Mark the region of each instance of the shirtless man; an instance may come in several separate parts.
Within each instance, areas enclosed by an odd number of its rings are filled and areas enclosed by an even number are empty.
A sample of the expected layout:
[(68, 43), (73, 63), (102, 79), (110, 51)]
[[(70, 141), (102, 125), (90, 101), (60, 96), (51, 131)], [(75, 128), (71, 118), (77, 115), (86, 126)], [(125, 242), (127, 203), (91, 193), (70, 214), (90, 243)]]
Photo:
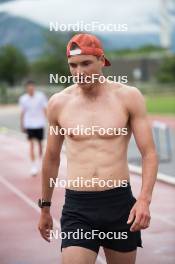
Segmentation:
[[(110, 128), (114, 129), (127, 128), (127, 134), (101, 133), (99, 129), (93, 133), (75, 135), (71, 134), (62, 135), (61, 133), (48, 135), (47, 147), (43, 163), (42, 198), (38, 201), (41, 208), (39, 227), (42, 237), (49, 242), (50, 231), (53, 227), (52, 217), (50, 213), (51, 198), (53, 191), (49, 184), (51, 178), (56, 179), (60, 162), (60, 152), (64, 140), (66, 145), (67, 163), (67, 178), (72, 182), (81, 176), (84, 180), (103, 180), (106, 184), (109, 180), (128, 183), (124, 186), (100, 186), (97, 181), (95, 185), (85, 185), (75, 188), (73, 184), (66, 187), (66, 194), (61, 219), (61, 232), (75, 232), (79, 229), (83, 230), (83, 234), (91, 234), (95, 230), (112, 235), (116, 232), (125, 232), (126, 239), (109, 238), (109, 235), (102, 239), (99, 235), (75, 239), (71, 236), (62, 240), (62, 264), (91, 264), (95, 263), (100, 245), (103, 247), (108, 264), (120, 263), (135, 264), (137, 246), (142, 247), (140, 230), (148, 227), (150, 223), (150, 214), (149, 207), (157, 172), (157, 158), (150, 126), (146, 112), (144, 99), (138, 89), (117, 83), (97, 80), (88, 82), (91, 75), (103, 76), (101, 69), (111, 63), (106, 59), (100, 42), (95, 36), (87, 34), (80, 34), (73, 37), (68, 44), (67, 49), (68, 62), (72, 76), (82, 75), (84, 79), (51, 97), (48, 107), (48, 118), (50, 126), (68, 129), (80, 126), (87, 128), (95, 126), (106, 129)], [(127, 158), (127, 149), (132, 132), (142, 157), (142, 186), (137, 200), (133, 197), (129, 181), (129, 172)]]

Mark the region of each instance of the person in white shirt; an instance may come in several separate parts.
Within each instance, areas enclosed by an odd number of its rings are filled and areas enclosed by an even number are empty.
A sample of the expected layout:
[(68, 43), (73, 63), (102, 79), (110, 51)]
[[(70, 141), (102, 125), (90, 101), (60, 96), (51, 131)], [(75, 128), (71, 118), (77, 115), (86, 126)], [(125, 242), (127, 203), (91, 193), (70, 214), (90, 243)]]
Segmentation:
[[(44, 131), (46, 124), (46, 115), (47, 99), (44, 93), (35, 90), (35, 82), (33, 81), (29, 81), (25, 84), (26, 88), (27, 93), (26, 93), (19, 98), (19, 104), (21, 108), (21, 113), (20, 120), (21, 130), (26, 133), (29, 141), (30, 149), (30, 157), (32, 165), (31, 168), (31, 175), (35, 176), (38, 172), (39, 167), (38, 165), (41, 160), (43, 150), (42, 143), (44, 136)], [(37, 143), (39, 152), (39, 161), (37, 165), (37, 161), (34, 149), (35, 145), (35, 141)]]

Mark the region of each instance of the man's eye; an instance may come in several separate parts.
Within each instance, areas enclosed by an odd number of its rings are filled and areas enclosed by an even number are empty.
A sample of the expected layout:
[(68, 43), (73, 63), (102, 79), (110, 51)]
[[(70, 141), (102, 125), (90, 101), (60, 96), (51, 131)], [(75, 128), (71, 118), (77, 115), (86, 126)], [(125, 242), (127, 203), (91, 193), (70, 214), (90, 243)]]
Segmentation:
[(76, 64), (72, 63), (68, 64), (73, 68), (76, 68), (78, 66)]
[(89, 61), (84, 61), (86, 62), (82, 62), (82, 66), (87, 66), (91, 64), (91, 62)]

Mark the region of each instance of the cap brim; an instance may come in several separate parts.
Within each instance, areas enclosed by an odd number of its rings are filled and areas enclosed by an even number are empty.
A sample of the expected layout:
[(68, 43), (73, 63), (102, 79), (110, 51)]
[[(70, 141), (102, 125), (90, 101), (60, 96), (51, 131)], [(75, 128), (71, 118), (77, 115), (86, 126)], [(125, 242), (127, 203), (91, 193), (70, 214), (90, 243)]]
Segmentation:
[(105, 58), (105, 66), (111, 66), (111, 64), (109, 60)]

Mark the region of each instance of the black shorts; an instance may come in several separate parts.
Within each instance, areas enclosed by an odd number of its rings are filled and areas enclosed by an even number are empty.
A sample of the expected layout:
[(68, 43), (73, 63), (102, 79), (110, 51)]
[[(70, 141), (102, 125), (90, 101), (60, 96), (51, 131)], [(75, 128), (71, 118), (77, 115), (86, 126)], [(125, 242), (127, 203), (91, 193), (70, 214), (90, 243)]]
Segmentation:
[(44, 128), (39, 128), (35, 129), (26, 129), (26, 133), (29, 140), (32, 139), (36, 139), (40, 141), (43, 140), (44, 136)]
[(131, 224), (127, 224), (129, 214), (132, 207), (136, 201), (132, 194), (130, 184), (126, 187), (118, 187), (113, 189), (102, 191), (79, 191), (66, 189), (65, 202), (62, 212), (61, 221), (61, 236), (62, 240), (61, 249), (70, 246), (77, 246), (86, 248), (94, 251), (98, 253), (100, 246), (110, 249), (122, 252), (127, 252), (135, 250), (138, 247), (142, 247), (141, 235), (141, 231), (134, 232), (130, 232)]

